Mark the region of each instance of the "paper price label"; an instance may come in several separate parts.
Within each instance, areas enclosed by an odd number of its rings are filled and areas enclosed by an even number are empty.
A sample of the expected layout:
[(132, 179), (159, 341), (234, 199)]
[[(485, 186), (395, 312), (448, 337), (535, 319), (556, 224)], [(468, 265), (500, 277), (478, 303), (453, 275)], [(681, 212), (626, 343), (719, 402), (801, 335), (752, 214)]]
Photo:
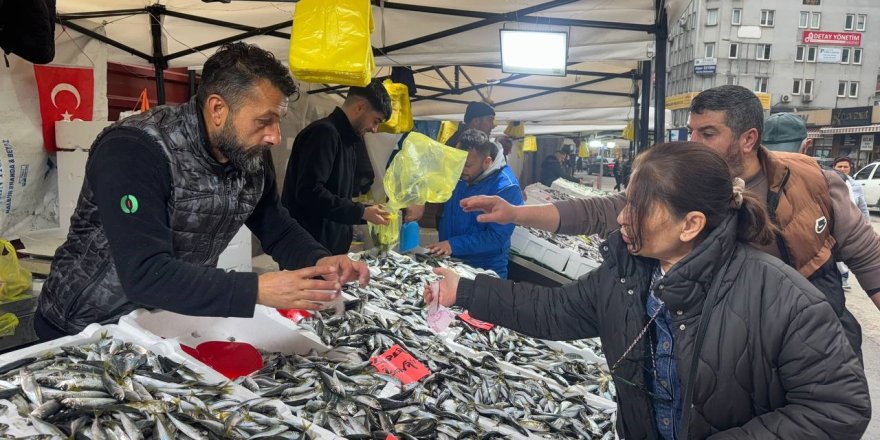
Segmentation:
[(467, 311), (459, 315), (460, 319), (465, 322), (477, 329), (482, 330), (488, 331), (494, 328), (494, 324), (475, 319), (471, 317)]
[(391, 375), (399, 380), (404, 384), (415, 382), (429, 375), (430, 370), (401, 347), (397, 343), (379, 356), (371, 358), (371, 364), (382, 374)]

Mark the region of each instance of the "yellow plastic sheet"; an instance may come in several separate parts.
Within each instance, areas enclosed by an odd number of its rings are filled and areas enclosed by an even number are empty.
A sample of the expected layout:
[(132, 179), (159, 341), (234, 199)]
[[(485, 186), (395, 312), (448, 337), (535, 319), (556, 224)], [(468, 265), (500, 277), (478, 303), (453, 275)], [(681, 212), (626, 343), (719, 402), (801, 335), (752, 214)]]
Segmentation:
[(19, 262), (13, 245), (8, 241), (4, 240), (0, 240), (2, 247), (0, 250), (0, 302), (5, 302), (13, 300), (26, 294), (30, 289), (32, 285), (32, 274), (21, 266)]
[(385, 226), (370, 225), (371, 233), (376, 243), (384, 247), (391, 247), (399, 241), (399, 221), (397, 214), (400, 210), (414, 204), (441, 203), (449, 199), (461, 175), (467, 156), (467, 152), (450, 147), (433, 140), (421, 133), (413, 132), (407, 136), (400, 151), (395, 157), (387, 170), (383, 180), (385, 192), (389, 200), (387, 206), (393, 214), (390, 224)]
[(330, 83), (355, 86), (366, 86), (371, 80), (375, 67), (370, 38), (373, 28), (372, 8), (369, 0), (300, 0), (295, 7), (289, 54), (289, 67), (294, 77), (302, 81), (317, 83)]
[(535, 136), (525, 136), (523, 143), (523, 152), (537, 152), (537, 141)]
[(13, 335), (15, 331), (19, 324), (17, 316), (12, 313), (5, 313), (0, 316), (0, 337)]
[(388, 92), (391, 100), (392, 108), (392, 113), (388, 120), (379, 126), (378, 131), (389, 133), (404, 133), (412, 130), (414, 123), (410, 104), (409, 89), (406, 84), (395, 83), (389, 80), (385, 80), (383, 84)]
[(445, 145), (448, 140), (454, 135), (458, 128), (459, 123), (451, 121), (442, 121), (441, 124), (437, 139), (438, 142)]

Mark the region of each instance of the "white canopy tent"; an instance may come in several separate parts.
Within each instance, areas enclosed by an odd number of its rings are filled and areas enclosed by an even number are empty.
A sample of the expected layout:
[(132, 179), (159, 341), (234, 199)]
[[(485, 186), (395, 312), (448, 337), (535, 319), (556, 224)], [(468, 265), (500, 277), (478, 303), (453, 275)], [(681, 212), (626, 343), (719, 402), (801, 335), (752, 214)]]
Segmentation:
[[(662, 103), (665, 95), (666, 16), (678, 17), (688, 3), (684, 0), (444, 0), (408, 0), (396, 1), (372, 0), (375, 28), (371, 38), (380, 76), (386, 76), (394, 66), (405, 66), (413, 70), (418, 91), (412, 98), (415, 117), (436, 119), (438, 114), (459, 120), (467, 101), (492, 101), (500, 119), (551, 122), (578, 120), (589, 125), (625, 124), (625, 119), (606, 120), (567, 115), (590, 109), (629, 109), (628, 119), (648, 119), (648, 112), (638, 102), (649, 102), (651, 77), (651, 58), (655, 61), (657, 100)], [(58, 0), (59, 22), (64, 26), (112, 45), (109, 62), (155, 65), (159, 69), (167, 67), (198, 68), (222, 43), (240, 40), (256, 43), (286, 60), (295, 1), (234, 0), (228, 3), (197, 0), (115, 0), (110, 11), (107, 2), (99, 0)], [(569, 32), (569, 69), (565, 78), (501, 73), (499, 31), (503, 29), (562, 30)], [(310, 94), (323, 93), (339, 94), (345, 87), (329, 85), (311, 85)], [(663, 128), (665, 112), (656, 113), (657, 127)], [(164, 87), (158, 83), (160, 103), (163, 99)], [(647, 139), (647, 123), (639, 134)]]

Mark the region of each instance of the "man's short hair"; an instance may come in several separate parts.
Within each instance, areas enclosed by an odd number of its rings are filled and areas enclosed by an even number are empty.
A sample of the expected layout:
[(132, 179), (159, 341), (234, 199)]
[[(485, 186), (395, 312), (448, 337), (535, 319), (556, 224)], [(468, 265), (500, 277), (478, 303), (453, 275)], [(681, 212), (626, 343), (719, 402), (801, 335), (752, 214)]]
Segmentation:
[(482, 131), (475, 129), (466, 129), (461, 135), (458, 140), (456, 147), (466, 151), (484, 142), (488, 141), (488, 136)]
[(223, 44), (205, 63), (201, 75), (201, 79), (197, 93), (197, 99), (200, 105), (204, 106), (208, 97), (213, 94), (221, 96), (231, 106), (233, 113), (237, 105), (241, 103), (258, 81), (267, 80), (287, 97), (297, 93), (297, 88), (287, 68), (275, 58), (273, 54), (255, 45), (239, 42)]
[(489, 104), (482, 102), (473, 101), (468, 103), (464, 116), (463, 120), (467, 125), (474, 119), (479, 117), (488, 116), (495, 116), (495, 111)]
[(738, 137), (753, 127), (757, 129), (758, 139), (762, 138), (763, 133), (764, 111), (762, 106), (755, 93), (745, 87), (733, 85), (724, 85), (702, 91), (692, 101), (689, 109), (690, 113), (702, 114), (706, 111), (725, 111), (725, 123), (732, 131), (734, 136)]
[(346, 103), (350, 103), (353, 98), (358, 98), (367, 101), (374, 110), (382, 113), (386, 121), (389, 119), (392, 113), (391, 99), (383, 83), (379, 79), (374, 79), (366, 87), (350, 87), (346, 99)]
[(487, 135), (482, 131), (475, 129), (468, 129), (462, 133), (457, 145), (457, 148), (465, 151), (475, 151), (479, 154), (490, 157), (494, 160), (497, 154), (498, 149), (496, 144), (490, 141)]

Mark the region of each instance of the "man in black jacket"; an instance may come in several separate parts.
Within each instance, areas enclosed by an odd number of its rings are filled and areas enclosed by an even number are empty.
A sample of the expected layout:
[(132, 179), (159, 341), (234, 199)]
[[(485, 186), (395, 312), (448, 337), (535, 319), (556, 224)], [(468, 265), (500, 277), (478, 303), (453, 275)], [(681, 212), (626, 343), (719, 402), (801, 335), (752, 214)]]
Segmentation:
[(553, 155), (545, 157), (542, 165), (540, 183), (550, 187), (552, 182), (560, 178), (574, 182), (580, 183), (580, 179), (574, 177), (563, 168), (563, 164), (567, 162), (572, 153), (572, 148), (568, 145), (564, 145)]
[(366, 87), (351, 87), (343, 105), (337, 108), (327, 117), (313, 122), (299, 133), (294, 141), (292, 154), (288, 162), (281, 201), (290, 211), (294, 217), (317, 240), (334, 254), (348, 253), (353, 235), (353, 225), (365, 222), (381, 225), (388, 224), (390, 213), (380, 205), (365, 205), (351, 200), (360, 192), (356, 180), (358, 164), (358, 149), (363, 147), (365, 133), (375, 133), (379, 125), (391, 116), (390, 98), (381, 81), (374, 80)]
[[(206, 61), (197, 95), (181, 106), (160, 106), (120, 121), (103, 131), (93, 144), (86, 167), (85, 179), (66, 242), (58, 250), (40, 297), (33, 325), (40, 339), (47, 340), (78, 332), (91, 323), (109, 324), (138, 307), (158, 308), (189, 315), (251, 317), (257, 304), (280, 308), (319, 308), (315, 301), (327, 301), (335, 297), (315, 290), (336, 290), (351, 277), (366, 283), (370, 275), (365, 265), (343, 256), (332, 256), (280, 207), (274, 173), (266, 163), (267, 150), (280, 142), (280, 120), (287, 111), (288, 97), (297, 90), (286, 68), (267, 51), (244, 43), (226, 44)], [(300, 269), (262, 274), (230, 272), (215, 268), (220, 254), (244, 223), (260, 240), (263, 247), (283, 269)]]

